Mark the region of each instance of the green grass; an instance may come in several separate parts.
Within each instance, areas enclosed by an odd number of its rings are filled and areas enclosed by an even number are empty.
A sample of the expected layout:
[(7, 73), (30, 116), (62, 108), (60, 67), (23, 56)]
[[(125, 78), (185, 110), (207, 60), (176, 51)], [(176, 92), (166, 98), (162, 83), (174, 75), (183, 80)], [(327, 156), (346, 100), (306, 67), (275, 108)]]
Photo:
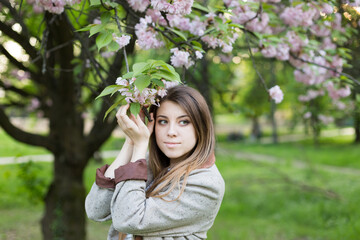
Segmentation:
[[(240, 142), (218, 143), (221, 148), (230, 150), (223, 154), (219, 151), (217, 155), (217, 165), (226, 182), (226, 191), (220, 211), (212, 229), (207, 233), (210, 240), (311, 240), (358, 240), (360, 235), (360, 177), (356, 175), (324, 171), (319, 168), (313, 169), (311, 163), (360, 168), (358, 161), (360, 154), (359, 147), (351, 144), (352, 137), (338, 137), (336, 138), (322, 138), (318, 147), (314, 147), (311, 141), (302, 141), (295, 143), (270, 144), (266, 145), (252, 144)], [(0, 165), (0, 240), (20, 239), (24, 240), (41, 239), (40, 221), (44, 205), (34, 197), (34, 190), (37, 194), (44, 193), (51, 179), (52, 169), (52, 163), (34, 163), (18, 165)], [(266, 164), (253, 162), (246, 159), (237, 159), (230, 153), (236, 150), (261, 154), (268, 154), (286, 160), (285, 163)], [(87, 240), (105, 239), (110, 223), (96, 223), (89, 220), (87, 226)], [(95, 169), (101, 165), (91, 160), (84, 173), (85, 188), (89, 190), (95, 178)], [(111, 138), (102, 148), (107, 150), (118, 149), (121, 145), (123, 139)], [(309, 162), (309, 168), (299, 169), (290, 164), (285, 164), (296, 159)], [(29, 147), (22, 150), (24, 154), (40, 154), (40, 150)], [(9, 148), (17, 142), (9, 142), (0, 130), (0, 144), (6, 142)], [(11, 153), (7, 149), (0, 145), (0, 157), (4, 152)], [(113, 159), (105, 159), (109, 163)], [(28, 184), (33, 182), (38, 184)]]
[[(226, 182), (226, 191), (222, 206), (213, 227), (208, 233), (209, 239), (217, 240), (240, 239), (255, 240), (292, 239), (318, 239), (335, 240), (342, 239), (353, 240), (358, 239), (360, 232), (360, 210), (358, 206), (360, 199), (360, 178), (356, 176), (308, 169), (298, 169), (284, 165), (274, 165), (254, 163), (243, 159), (237, 159), (223, 155), (217, 155), (217, 164)], [(0, 168), (1, 191), (0, 206), (1, 215), (0, 220), (0, 239), (40, 239), (40, 228), (38, 224), (41, 218), (42, 204), (32, 204), (24, 193), (15, 189), (22, 189), (22, 182), (16, 176), (18, 165), (7, 165)], [(110, 223), (95, 223), (88, 220), (88, 240), (104, 239)], [(87, 191), (94, 181), (95, 169), (100, 166), (92, 161), (86, 169), (84, 176)], [(34, 163), (34, 168), (43, 170), (38, 176), (49, 180), (51, 173), (51, 163)], [(112, 161), (109, 158), (106, 162)]]
[(36, 147), (32, 146), (19, 142), (16, 141), (8, 135), (1, 129), (0, 130), (0, 157), (14, 156), (33, 155), (44, 154), (48, 154), (49, 152), (45, 149), (40, 147)]
[(342, 137), (322, 138), (320, 140), (320, 144), (317, 146), (314, 145), (311, 139), (297, 142), (293, 142), (274, 144), (262, 144), (239, 142), (220, 142), (218, 146), (229, 148), (227, 149), (245, 152), (268, 155), (280, 158), (286, 161), (292, 161), (296, 160), (306, 162), (310, 164), (322, 164), (335, 166), (355, 168), (360, 169), (360, 146), (353, 144), (353, 136), (340, 136)]

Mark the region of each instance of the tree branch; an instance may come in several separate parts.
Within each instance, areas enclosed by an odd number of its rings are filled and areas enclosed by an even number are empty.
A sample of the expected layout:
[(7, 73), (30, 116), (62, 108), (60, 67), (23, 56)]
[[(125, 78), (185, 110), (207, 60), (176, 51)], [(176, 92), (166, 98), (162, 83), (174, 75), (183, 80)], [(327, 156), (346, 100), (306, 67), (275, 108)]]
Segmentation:
[(15, 66), (20, 69), (24, 71), (29, 72), (33, 75), (37, 75), (36, 74), (26, 67), (20, 62), (16, 59), (7, 51), (3, 45), (1, 45), (0, 48), (0, 52), (4, 54), (9, 61)]
[(43, 147), (51, 151), (52, 149), (52, 145), (49, 137), (43, 136), (36, 134), (26, 132), (14, 126), (10, 121), (3, 108), (3, 106), (0, 106), (0, 125), (5, 131), (5, 132), (18, 141), (25, 143), (30, 145)]
[(6, 91), (11, 91), (18, 94), (23, 97), (36, 97), (36, 96), (29, 93), (21, 89), (17, 88), (13, 86), (6, 86), (1, 80), (0, 83), (0, 87), (1, 87)]
[(311, 64), (317, 66), (334, 72), (335, 73), (348, 77), (350, 79), (359, 86), (360, 86), (360, 82), (356, 79), (350, 75), (343, 72), (338, 71), (336, 68), (329, 67), (306, 60), (303, 59), (298, 57), (293, 54), (291, 54), (292, 57), (305, 63)]
[(90, 158), (108, 138), (117, 125), (117, 122), (115, 117), (112, 121), (107, 120), (103, 120), (103, 117), (108, 108), (108, 104), (107, 101), (103, 101), (100, 111), (97, 114), (95, 119), (94, 124), (89, 134), (87, 135), (85, 139), (87, 147), (88, 155)]
[(8, 8), (10, 13), (15, 21), (17, 21), (20, 25), (22, 29), (22, 32), (24, 36), (29, 36), (29, 32), (26, 25), (25, 24), (23, 20), (23, 17), (19, 15), (15, 8), (12, 7), (10, 3), (10, 1), (6, 0), (0, 0), (0, 3), (4, 6)]
[(0, 31), (1, 31), (10, 38), (12, 39), (20, 45), (21, 45), (23, 49), (27, 52), (32, 59), (34, 59), (38, 56), (38, 52), (37, 51), (30, 43), (28, 38), (27, 37), (16, 32), (9, 26), (4, 23), (5, 22), (0, 21)]

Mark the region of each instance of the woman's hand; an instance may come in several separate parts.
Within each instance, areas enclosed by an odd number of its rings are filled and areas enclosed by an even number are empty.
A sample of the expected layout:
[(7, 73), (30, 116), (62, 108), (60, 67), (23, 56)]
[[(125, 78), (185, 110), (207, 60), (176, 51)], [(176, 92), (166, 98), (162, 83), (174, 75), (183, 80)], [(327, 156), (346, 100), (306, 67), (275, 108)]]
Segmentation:
[(146, 147), (148, 144), (149, 138), (153, 130), (154, 122), (154, 121), (149, 122), (148, 126), (145, 125), (144, 120), (144, 116), (143, 112), (139, 112), (141, 113), (136, 117), (132, 114), (131, 113), (130, 118), (127, 114), (127, 110), (129, 109), (129, 104), (121, 106), (116, 115), (118, 124), (126, 136), (126, 140), (127, 140), (129, 144), (131, 144), (135, 146), (145, 145)]

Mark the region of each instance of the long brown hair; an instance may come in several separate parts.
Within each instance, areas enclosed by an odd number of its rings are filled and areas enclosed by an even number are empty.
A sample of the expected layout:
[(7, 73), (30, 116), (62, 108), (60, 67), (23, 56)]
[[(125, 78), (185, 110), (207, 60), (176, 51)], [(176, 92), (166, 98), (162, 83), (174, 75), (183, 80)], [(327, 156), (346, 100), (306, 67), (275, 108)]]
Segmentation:
[[(146, 194), (147, 197), (156, 197), (163, 198), (169, 194), (176, 186), (179, 186), (180, 180), (183, 180), (179, 195), (173, 200), (177, 200), (184, 191), (188, 177), (191, 171), (199, 168), (207, 162), (214, 152), (215, 144), (214, 128), (210, 111), (204, 97), (196, 90), (190, 87), (182, 85), (178, 85), (169, 89), (166, 96), (160, 100), (160, 104), (166, 101), (171, 101), (181, 106), (189, 116), (190, 120), (194, 127), (197, 140), (195, 147), (183, 157), (182, 161), (176, 164), (172, 169), (168, 170), (170, 159), (166, 157), (159, 148), (156, 142), (155, 128), (150, 138), (149, 151), (149, 161), (150, 167), (154, 175), (154, 181), (147, 191)], [(158, 107), (153, 105), (150, 109), (150, 112), (153, 112), (155, 121)], [(158, 194), (166, 189), (165, 193)]]

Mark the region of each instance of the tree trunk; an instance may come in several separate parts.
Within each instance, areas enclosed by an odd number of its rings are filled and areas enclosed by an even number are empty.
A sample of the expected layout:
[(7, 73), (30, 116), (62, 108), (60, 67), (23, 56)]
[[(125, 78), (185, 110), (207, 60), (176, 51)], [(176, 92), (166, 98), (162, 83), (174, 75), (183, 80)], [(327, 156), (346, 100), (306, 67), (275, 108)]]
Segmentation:
[(354, 112), (354, 124), (355, 136), (354, 143), (359, 144), (360, 144), (360, 113), (360, 109), (356, 109), (358, 110)]
[(271, 115), (272, 131), (272, 141), (275, 145), (276, 143), (277, 145), (278, 141), (277, 124), (275, 116), (276, 108), (276, 104), (273, 100), (271, 103)]
[(73, 161), (73, 159), (66, 159), (66, 155), (57, 155), (55, 159), (54, 179), (47, 193), (45, 200), (46, 204), (45, 213), (41, 221), (42, 225), (43, 239), (70, 240), (84, 240), (86, 235), (85, 228), (85, 213), (84, 211), (85, 191), (83, 183), (83, 167), (69, 164), (62, 164), (66, 162)]
[[(277, 144), (278, 142), (277, 123), (275, 116), (276, 108), (276, 103), (273, 101), (271, 101), (271, 111), (270, 116), (271, 114), (272, 132), (272, 140), (274, 144)], [(271, 74), (271, 86), (275, 86), (276, 82), (274, 70), (274, 61), (271, 61), (271, 66), (270, 70)]]
[(261, 138), (262, 132), (261, 134), (261, 129), (258, 118), (257, 116), (253, 116), (252, 119), (252, 127), (251, 136), (253, 140), (259, 141)]

